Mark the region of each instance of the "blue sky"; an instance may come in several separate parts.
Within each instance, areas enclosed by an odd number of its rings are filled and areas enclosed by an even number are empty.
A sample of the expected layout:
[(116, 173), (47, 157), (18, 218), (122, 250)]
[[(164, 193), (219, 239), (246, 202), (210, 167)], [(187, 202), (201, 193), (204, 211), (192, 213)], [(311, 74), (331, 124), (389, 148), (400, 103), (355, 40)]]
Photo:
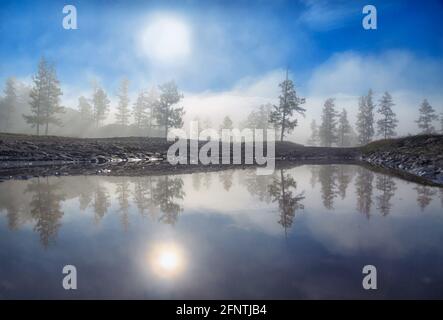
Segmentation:
[(0, 70), (2, 78), (10, 74), (25, 76), (34, 71), (38, 59), (42, 55), (55, 62), (62, 81), (74, 83), (85, 81), (84, 77), (87, 72), (95, 73), (111, 87), (116, 79), (127, 76), (136, 71), (149, 75), (153, 66), (135, 53), (134, 36), (147, 21), (150, 13), (157, 12), (183, 17), (192, 27), (194, 41), (192, 71), (187, 68), (161, 68), (166, 77), (174, 77), (185, 90), (216, 90), (230, 88), (235, 81), (248, 76), (256, 76), (278, 68), (290, 67), (300, 81), (307, 79), (314, 68), (336, 53), (350, 50), (365, 54), (376, 54), (388, 49), (400, 49), (412, 52), (419, 56), (441, 58), (443, 51), (443, 29), (440, 24), (443, 19), (443, 6), (441, 1), (427, 1), (422, 2), (402, 1), (371, 1), (378, 8), (378, 31), (366, 31), (361, 27), (362, 7), (369, 1), (131, 1), (70, 1), (78, 10), (78, 30), (63, 30), (61, 22), (63, 17), (62, 10), (67, 1), (1, 1), (0, 32), (1, 43)]
[[(130, 78), (134, 92), (174, 78), (182, 90), (191, 94), (237, 92), (236, 88), (250, 89), (265, 86), (267, 78), (272, 79), (288, 66), (299, 90), (315, 102), (325, 95), (357, 95), (381, 83), (389, 90), (403, 92), (418, 87), (417, 99), (424, 95), (437, 95), (443, 79), (443, 27), (443, 3), (439, 1), (315, 1), (311, 0), (295, 1), (208, 1), (185, 0), (181, 1), (0, 1), (0, 81), (11, 75), (27, 80), (35, 71), (38, 60), (43, 55), (56, 64), (59, 77), (64, 86), (66, 99), (87, 91), (93, 79), (99, 82), (110, 92), (114, 93), (122, 77)], [(141, 45), (140, 35), (157, 19), (166, 17), (185, 25), (190, 40), (187, 54), (164, 61), (151, 56), (152, 43)], [(62, 28), (62, 9), (65, 4), (76, 5), (79, 30), (66, 30)], [(378, 13), (378, 30), (362, 29), (362, 7), (367, 4), (375, 5)], [(361, 74), (372, 70), (387, 74), (380, 79), (375, 75), (367, 77)], [(325, 84), (328, 78), (337, 84), (331, 90), (331, 82)], [(267, 98), (268, 91), (256, 95)], [(162, 33), (157, 31), (158, 40), (162, 40)]]

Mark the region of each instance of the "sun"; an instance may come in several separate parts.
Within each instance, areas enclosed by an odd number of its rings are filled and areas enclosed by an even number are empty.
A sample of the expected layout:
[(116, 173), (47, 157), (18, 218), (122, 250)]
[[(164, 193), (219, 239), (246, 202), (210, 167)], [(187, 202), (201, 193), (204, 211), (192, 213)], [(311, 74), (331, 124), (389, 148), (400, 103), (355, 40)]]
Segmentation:
[(171, 15), (163, 15), (154, 16), (148, 19), (149, 22), (143, 27), (138, 37), (139, 49), (143, 55), (144, 55), (154, 62), (163, 63), (176, 63), (184, 60), (191, 54), (191, 30), (188, 24), (181, 18)]
[(148, 259), (152, 268), (156, 275), (165, 278), (169, 278), (177, 276), (182, 272), (184, 268), (185, 262), (183, 251), (177, 244), (171, 243), (161, 244), (154, 245), (150, 251)]

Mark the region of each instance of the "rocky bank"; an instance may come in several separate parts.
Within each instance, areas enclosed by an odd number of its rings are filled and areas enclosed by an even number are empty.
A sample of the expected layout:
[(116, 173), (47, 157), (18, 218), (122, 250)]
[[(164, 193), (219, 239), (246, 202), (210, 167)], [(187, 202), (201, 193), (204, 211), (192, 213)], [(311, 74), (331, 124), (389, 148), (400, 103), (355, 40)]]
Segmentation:
[[(12, 177), (28, 177), (36, 175), (81, 174), (114, 174), (118, 175), (165, 174), (213, 170), (221, 170), (234, 167), (243, 167), (246, 165), (218, 165), (206, 166), (201, 164), (172, 166), (166, 160), (167, 149), (175, 142), (159, 138), (136, 137), (87, 139), (51, 136), (38, 136), (14, 134), (0, 134), (0, 180)], [(422, 135), (396, 139), (380, 140), (359, 148), (342, 148), (308, 147), (289, 142), (275, 142), (275, 155), (277, 162), (281, 162), (297, 164), (310, 163), (368, 163), (374, 166), (419, 177), (435, 184), (443, 185), (443, 135)], [(203, 146), (207, 142), (201, 141), (199, 147)]]

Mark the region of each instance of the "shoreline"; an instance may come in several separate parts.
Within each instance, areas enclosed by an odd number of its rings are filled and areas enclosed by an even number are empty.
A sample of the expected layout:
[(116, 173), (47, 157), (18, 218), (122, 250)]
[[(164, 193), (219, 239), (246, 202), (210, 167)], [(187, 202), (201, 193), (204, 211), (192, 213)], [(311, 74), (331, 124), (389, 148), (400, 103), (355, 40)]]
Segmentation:
[[(43, 175), (97, 174), (124, 175), (176, 174), (225, 170), (259, 166), (255, 164), (189, 164), (171, 165), (166, 160), (166, 151), (175, 141), (167, 141), (162, 138), (131, 137), (119, 138), (76, 138), (52, 136), (38, 136), (0, 133), (0, 182), (14, 177), (20, 179)], [(389, 171), (393, 174), (411, 180), (417, 179), (423, 183), (443, 186), (443, 135), (426, 135), (376, 141), (362, 147), (345, 148), (331, 147), (311, 147), (288, 142), (275, 142), (276, 167), (289, 167), (307, 164), (347, 164), (368, 165), (374, 169), (380, 168)], [(198, 141), (199, 148), (208, 141)], [(242, 144), (242, 155), (245, 148)]]

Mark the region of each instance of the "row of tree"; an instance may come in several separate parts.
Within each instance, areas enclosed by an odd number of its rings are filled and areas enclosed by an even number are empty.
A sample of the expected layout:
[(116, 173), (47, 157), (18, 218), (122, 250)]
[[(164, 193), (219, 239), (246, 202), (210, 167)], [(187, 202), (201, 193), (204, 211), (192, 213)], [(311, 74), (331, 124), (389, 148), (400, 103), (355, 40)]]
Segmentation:
[[(170, 128), (182, 127), (183, 123), (184, 109), (176, 106), (183, 97), (176, 84), (172, 81), (159, 86), (159, 95), (153, 88), (149, 93), (142, 91), (131, 108), (128, 92), (129, 80), (123, 79), (117, 93), (118, 100), (117, 111), (115, 115), (115, 124), (124, 127), (134, 126), (139, 129), (146, 130), (147, 135), (152, 133), (152, 127), (162, 128), (166, 137)], [(42, 58), (39, 63), (37, 72), (32, 78), (32, 86), (26, 99), (29, 104), (29, 111), (23, 117), (27, 124), (36, 129), (36, 135), (44, 134), (48, 135), (51, 125), (60, 126), (64, 125), (60, 117), (66, 110), (61, 104), (61, 96), (63, 95), (54, 65)], [(82, 128), (93, 126), (98, 129), (108, 116), (110, 108), (110, 101), (105, 90), (98, 85), (94, 84), (92, 97), (88, 99), (82, 95), (78, 100), (78, 110)], [(17, 90), (14, 78), (9, 78), (4, 89), (4, 97), (0, 100), (1, 126), (4, 131), (9, 131), (13, 125), (12, 120), (17, 104)], [(135, 123), (129, 123), (132, 115)]]
[[(37, 178), (27, 183), (10, 186), (0, 185), (0, 213), (5, 213), (9, 229), (16, 230), (24, 225), (32, 223), (35, 231), (39, 233), (42, 244), (46, 247), (54, 242), (64, 217), (63, 202), (76, 198), (79, 203), (79, 208), (82, 212), (88, 208), (94, 213), (95, 223), (99, 223), (110, 210), (113, 197), (117, 202), (116, 212), (120, 215), (122, 225), (126, 232), (130, 225), (131, 202), (141, 216), (151, 218), (167, 224), (175, 224), (183, 210), (183, 201), (186, 196), (183, 178), (171, 176), (146, 176), (144, 177), (120, 177), (116, 180), (102, 177), (90, 177), (73, 180), (68, 184), (64, 184), (63, 180), (51, 178)], [(356, 199), (357, 210), (369, 219), (375, 207), (383, 216), (389, 215), (393, 207), (397, 186), (396, 179), (388, 175), (374, 173), (362, 167), (331, 165), (309, 166), (311, 173), (310, 181), (312, 190), (318, 190), (323, 206), (329, 210), (334, 210), (337, 198), (345, 199), (349, 188), (353, 182)], [(275, 203), (278, 214), (278, 223), (287, 231), (294, 223), (297, 212), (304, 209), (305, 192), (299, 189), (294, 178), (284, 170), (276, 170), (273, 175), (257, 176), (254, 170), (241, 171), (239, 177), (234, 177), (234, 170), (227, 170), (217, 173), (220, 185), (229, 193), (235, 179), (257, 200), (268, 204)], [(417, 185), (414, 189), (417, 193), (416, 201), (422, 211), (437, 197), (437, 189), (430, 187)], [(195, 191), (210, 188), (216, 175), (200, 172), (192, 175), (192, 185)], [(112, 194), (107, 187), (107, 183), (113, 183)], [(443, 188), (440, 192), (441, 205), (443, 206)]]
[[(321, 124), (317, 125), (315, 119), (311, 124), (311, 136), (307, 143), (312, 145), (331, 146), (335, 145), (340, 146), (363, 145), (371, 141), (377, 135), (385, 139), (395, 136), (398, 121), (393, 109), (394, 103), (391, 95), (387, 91), (378, 102), (378, 109), (373, 97), (373, 93), (370, 89), (368, 94), (359, 98), (358, 114), (354, 130), (348, 119), (348, 112), (344, 109), (339, 113), (336, 109), (334, 98), (330, 98), (325, 101), (321, 118)], [(169, 129), (183, 127), (184, 108), (177, 106), (183, 97), (173, 81), (161, 85), (156, 89), (140, 92), (132, 105), (129, 96), (129, 81), (123, 78), (117, 92), (118, 103), (116, 107), (114, 128), (129, 135), (145, 135), (152, 136), (161, 132), (160, 136), (167, 136)], [(33, 77), (31, 90), (22, 90), (25, 94), (20, 105), (26, 105), (30, 110), (23, 112), (23, 118), (27, 124), (36, 129), (37, 134), (48, 134), (51, 126), (73, 125), (70, 117), (60, 118), (68, 111), (72, 113), (73, 109), (61, 107), (60, 97), (63, 95), (54, 66), (42, 58), (39, 63), (37, 72)], [(306, 100), (297, 95), (294, 84), (286, 71), (286, 78), (279, 86), (281, 92), (278, 105), (265, 104), (252, 111), (239, 126), (244, 128), (267, 129), (276, 130), (281, 141), (298, 125), (297, 114), (304, 116), (306, 111), (303, 107)], [(89, 98), (82, 96), (78, 99), (78, 108), (75, 112), (78, 116), (77, 131), (87, 132), (91, 128), (99, 129), (103, 127), (103, 123), (108, 117), (111, 103), (106, 91), (97, 84), (93, 84), (93, 95)], [(2, 131), (9, 131), (13, 126), (14, 113), (19, 105), (17, 89), (18, 84), (11, 78), (6, 81), (4, 96), (0, 101), (0, 127)], [(422, 133), (435, 133), (433, 122), (439, 117), (425, 98), (419, 109), (420, 115), (416, 121)], [(232, 129), (234, 125), (230, 117), (226, 116), (220, 125), (220, 129)], [(201, 121), (197, 118), (201, 130), (213, 127), (209, 118)], [(440, 119), (443, 133), (443, 113)], [(376, 112), (380, 117), (375, 120)]]
[[(335, 145), (342, 147), (350, 146), (355, 144), (364, 145), (372, 141), (376, 134), (384, 139), (392, 138), (397, 135), (396, 129), (398, 125), (398, 120), (395, 113), (392, 108), (395, 104), (392, 97), (389, 92), (385, 92), (379, 101), (378, 106), (373, 102), (373, 91), (369, 90), (368, 94), (359, 98), (359, 104), (356, 125), (356, 133), (348, 120), (348, 114), (345, 108), (339, 113), (336, 109), (334, 98), (328, 98), (325, 102), (323, 107), (320, 126), (319, 127), (314, 119), (311, 123), (311, 135), (308, 144), (313, 145), (319, 145), (329, 147)], [(436, 129), (433, 125), (433, 121), (438, 120), (438, 116), (433, 108), (425, 98), (419, 109), (419, 117), (416, 122), (422, 134), (429, 134), (436, 133)], [(441, 126), (441, 131), (443, 134), (443, 113), (440, 118)], [(378, 113), (379, 117), (376, 122), (374, 113)]]

